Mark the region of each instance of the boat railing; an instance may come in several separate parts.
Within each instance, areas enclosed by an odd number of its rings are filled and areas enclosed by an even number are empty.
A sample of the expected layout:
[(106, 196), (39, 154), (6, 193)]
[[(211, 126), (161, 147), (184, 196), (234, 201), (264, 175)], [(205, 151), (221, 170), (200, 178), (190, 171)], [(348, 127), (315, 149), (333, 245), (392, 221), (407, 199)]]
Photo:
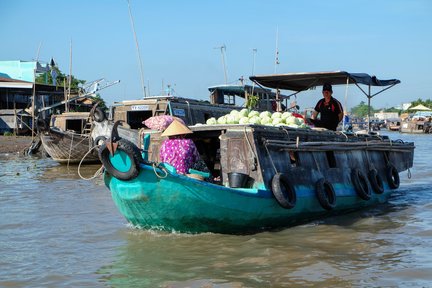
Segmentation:
[(290, 141), (276, 140), (264, 139), (264, 146), (272, 146), (284, 149), (295, 151), (336, 151), (347, 151), (355, 149), (358, 150), (371, 150), (388, 151), (390, 147), (392, 151), (404, 152), (408, 152), (411, 150), (406, 148), (406, 143), (401, 142), (383, 141), (373, 140), (375, 141), (359, 142), (304, 142)]

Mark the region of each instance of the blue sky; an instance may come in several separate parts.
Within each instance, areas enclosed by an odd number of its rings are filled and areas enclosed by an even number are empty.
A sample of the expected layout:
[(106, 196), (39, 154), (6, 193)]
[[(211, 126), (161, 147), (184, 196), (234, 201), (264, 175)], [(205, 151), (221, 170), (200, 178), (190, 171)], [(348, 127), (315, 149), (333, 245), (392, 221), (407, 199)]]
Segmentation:
[[(171, 85), (178, 96), (208, 100), (208, 87), (225, 82), (220, 49), (214, 49), (224, 44), (228, 83), (235, 83), (241, 76), (248, 78), (251, 74), (255, 63), (255, 74), (299, 72), (339, 70), (368, 73), (382, 79), (399, 78), (402, 83), (375, 97), (372, 101), (374, 108), (395, 106), (421, 98), (430, 100), (430, 79), (432, 63), (432, 0), (361, 0), (355, 1), (321, 0), (247, 0), (218, 0), (148, 1), (130, 0), (131, 8), (142, 59), (145, 84), (151, 95), (160, 94), (164, 86)], [(72, 40), (72, 74), (79, 79), (90, 81), (101, 78), (111, 81), (120, 79), (121, 83), (101, 91), (101, 95), (108, 104), (118, 101), (143, 97), (137, 53), (126, 0), (58, 1), (0, 0), (0, 60), (34, 60), (39, 55), (39, 60), (47, 62), (53, 57), (66, 75), (70, 68), (70, 45)], [(334, 94), (348, 109), (367, 99), (353, 86), (348, 89), (348, 96), (345, 101), (345, 88), (336, 88)], [(303, 108), (313, 106), (322, 96), (319, 89), (299, 95), (297, 102)], [(278, 42), (280, 64), (275, 68), (276, 38)]]

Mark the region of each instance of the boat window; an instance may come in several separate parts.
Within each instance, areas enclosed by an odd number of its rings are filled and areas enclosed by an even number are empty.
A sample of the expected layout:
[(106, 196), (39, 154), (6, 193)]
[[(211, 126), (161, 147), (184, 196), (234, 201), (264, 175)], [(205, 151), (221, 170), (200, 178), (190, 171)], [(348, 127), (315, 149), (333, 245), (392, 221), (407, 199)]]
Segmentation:
[(128, 111), (127, 114), (127, 124), (129, 124), (132, 129), (139, 129), (145, 126), (141, 123), (152, 116), (152, 112), (151, 110), (149, 111)]
[(326, 155), (328, 163), (330, 168), (335, 168), (336, 166), (336, 161), (335, 156), (333, 151), (326, 151)]
[(77, 133), (82, 133), (82, 132), (84, 125), (84, 120), (82, 119), (67, 119), (66, 122), (66, 130), (73, 131)]
[[(221, 167), (220, 160), (221, 162), (220, 147), (220, 143), (218, 135), (207, 136), (202, 135), (198, 132), (195, 132), (192, 138), (200, 154), (201, 158), (206, 164), (209, 169), (212, 176), (215, 180), (215, 183), (219, 183), (221, 176), (222, 170), (221, 172)], [(205, 136), (201, 138), (200, 136)]]
[(290, 162), (292, 167), (297, 166), (298, 166), (298, 152), (290, 151), (289, 150)]

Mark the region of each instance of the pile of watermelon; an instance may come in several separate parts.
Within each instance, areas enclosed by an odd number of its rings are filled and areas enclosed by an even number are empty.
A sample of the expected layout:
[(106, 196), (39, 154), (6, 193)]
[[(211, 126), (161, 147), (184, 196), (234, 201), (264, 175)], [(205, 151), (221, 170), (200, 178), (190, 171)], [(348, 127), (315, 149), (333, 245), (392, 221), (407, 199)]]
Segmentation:
[(258, 124), (272, 126), (287, 126), (293, 128), (302, 128), (306, 129), (310, 128), (305, 122), (304, 118), (300, 114), (289, 112), (274, 112), (272, 113), (268, 111), (260, 112), (254, 110), (242, 109), (241, 111), (233, 110), (229, 113), (216, 119), (213, 117), (207, 120), (205, 124), (209, 125), (232, 124)]

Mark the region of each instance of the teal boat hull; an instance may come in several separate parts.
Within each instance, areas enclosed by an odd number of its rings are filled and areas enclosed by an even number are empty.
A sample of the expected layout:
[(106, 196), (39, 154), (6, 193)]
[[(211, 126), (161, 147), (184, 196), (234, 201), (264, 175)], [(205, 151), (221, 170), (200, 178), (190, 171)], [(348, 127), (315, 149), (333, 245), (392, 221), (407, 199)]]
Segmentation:
[(140, 164), (140, 171), (137, 178), (125, 181), (117, 179), (105, 171), (104, 180), (112, 195), (113, 200), (121, 213), (131, 224), (140, 228), (176, 232), (196, 233), (209, 232), (235, 234), (244, 234), (297, 225), (317, 218), (360, 209), (387, 201), (392, 191), (385, 185), (383, 194), (372, 193), (371, 200), (363, 200), (358, 197), (353, 186), (345, 183), (333, 183), (336, 196), (336, 205), (331, 211), (324, 209), (318, 201), (313, 186), (294, 186), (297, 196), (296, 206), (290, 210), (280, 206), (269, 189), (256, 189), (230, 188), (190, 178), (165, 169), (156, 168), (145, 164)]

